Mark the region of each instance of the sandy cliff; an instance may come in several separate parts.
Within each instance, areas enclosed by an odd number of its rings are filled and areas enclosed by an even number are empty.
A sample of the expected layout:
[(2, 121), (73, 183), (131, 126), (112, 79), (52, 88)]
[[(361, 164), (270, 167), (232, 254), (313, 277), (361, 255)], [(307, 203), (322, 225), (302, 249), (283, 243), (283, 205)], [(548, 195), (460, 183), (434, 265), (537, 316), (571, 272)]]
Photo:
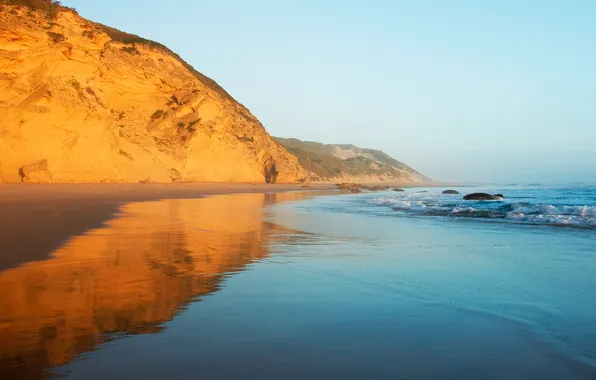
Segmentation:
[(51, 14), (45, 9), (34, 9), (24, 6), (10, 6), (4, 0), (0, 14), (0, 182), (129, 182), (150, 181), (161, 182), (184, 181), (241, 182), (300, 182), (308, 175), (295, 158), (271, 138), (257, 119), (213, 81), (199, 73), (166, 48), (156, 43), (91, 22), (64, 8), (54, 8)]

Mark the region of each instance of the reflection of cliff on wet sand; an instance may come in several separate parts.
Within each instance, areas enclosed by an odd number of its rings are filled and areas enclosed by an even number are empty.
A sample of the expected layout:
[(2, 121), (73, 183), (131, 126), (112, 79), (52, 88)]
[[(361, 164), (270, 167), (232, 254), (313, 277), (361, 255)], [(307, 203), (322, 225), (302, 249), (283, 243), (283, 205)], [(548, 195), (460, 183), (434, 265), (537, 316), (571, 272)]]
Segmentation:
[(268, 254), (267, 240), (284, 232), (284, 228), (262, 221), (263, 205), (285, 200), (295, 200), (305, 196), (297, 193), (222, 196), (202, 199), (178, 200), (129, 204), (123, 208), (121, 216), (110, 222), (107, 227), (94, 230), (73, 239), (55, 252), (50, 260), (31, 263), (0, 273), (0, 378), (37, 378), (43, 376), (42, 367), (67, 363), (78, 354), (92, 350), (113, 333), (144, 333), (160, 331), (160, 324), (171, 319), (186, 304), (200, 295), (217, 290), (221, 279), (226, 273), (243, 270), (245, 265)]

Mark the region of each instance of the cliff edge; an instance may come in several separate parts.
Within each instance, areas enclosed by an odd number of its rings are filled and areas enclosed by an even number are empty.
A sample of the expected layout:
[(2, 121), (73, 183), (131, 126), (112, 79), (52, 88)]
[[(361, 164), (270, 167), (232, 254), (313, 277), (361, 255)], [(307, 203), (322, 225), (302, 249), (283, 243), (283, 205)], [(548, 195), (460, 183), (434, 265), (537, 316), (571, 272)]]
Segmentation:
[(308, 174), (299, 164), (297, 158), (272, 139), (258, 120), (215, 82), (195, 70), (178, 56), (162, 45), (82, 18), (74, 11), (47, 0), (2, 0), (0, 14), (0, 182), (247, 182), (288, 183), (304, 181)]

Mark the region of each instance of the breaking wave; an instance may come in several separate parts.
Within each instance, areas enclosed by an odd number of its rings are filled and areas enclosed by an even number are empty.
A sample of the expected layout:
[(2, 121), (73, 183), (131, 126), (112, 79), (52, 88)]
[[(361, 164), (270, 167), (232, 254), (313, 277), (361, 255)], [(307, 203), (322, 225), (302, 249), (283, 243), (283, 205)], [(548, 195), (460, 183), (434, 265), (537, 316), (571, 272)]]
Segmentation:
[(411, 215), (498, 219), (512, 222), (541, 225), (566, 226), (585, 228), (596, 228), (596, 205), (580, 205), (522, 202), (505, 203), (507, 201), (465, 201), (460, 198), (455, 202), (453, 197), (442, 196), (438, 194), (431, 194), (425, 197), (420, 194), (404, 194), (395, 196), (380, 197), (369, 200), (368, 203), (387, 206), (398, 212)]

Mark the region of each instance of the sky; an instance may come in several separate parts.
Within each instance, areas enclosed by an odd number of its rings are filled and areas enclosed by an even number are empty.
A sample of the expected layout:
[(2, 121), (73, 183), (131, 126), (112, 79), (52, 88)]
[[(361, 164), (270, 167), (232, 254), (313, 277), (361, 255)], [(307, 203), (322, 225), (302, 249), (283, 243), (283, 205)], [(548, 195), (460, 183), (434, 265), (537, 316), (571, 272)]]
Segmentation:
[(63, 0), (64, 5), (75, 7), (82, 16), (165, 44), (201, 72), (215, 80), (257, 117), (272, 135), (328, 143), (348, 143), (382, 150), (435, 180), (486, 182), (596, 182), (596, 1), (534, 0), (467, 1), (449, 0), (357, 0), (171, 0), (165, 1), (117, 0)]

